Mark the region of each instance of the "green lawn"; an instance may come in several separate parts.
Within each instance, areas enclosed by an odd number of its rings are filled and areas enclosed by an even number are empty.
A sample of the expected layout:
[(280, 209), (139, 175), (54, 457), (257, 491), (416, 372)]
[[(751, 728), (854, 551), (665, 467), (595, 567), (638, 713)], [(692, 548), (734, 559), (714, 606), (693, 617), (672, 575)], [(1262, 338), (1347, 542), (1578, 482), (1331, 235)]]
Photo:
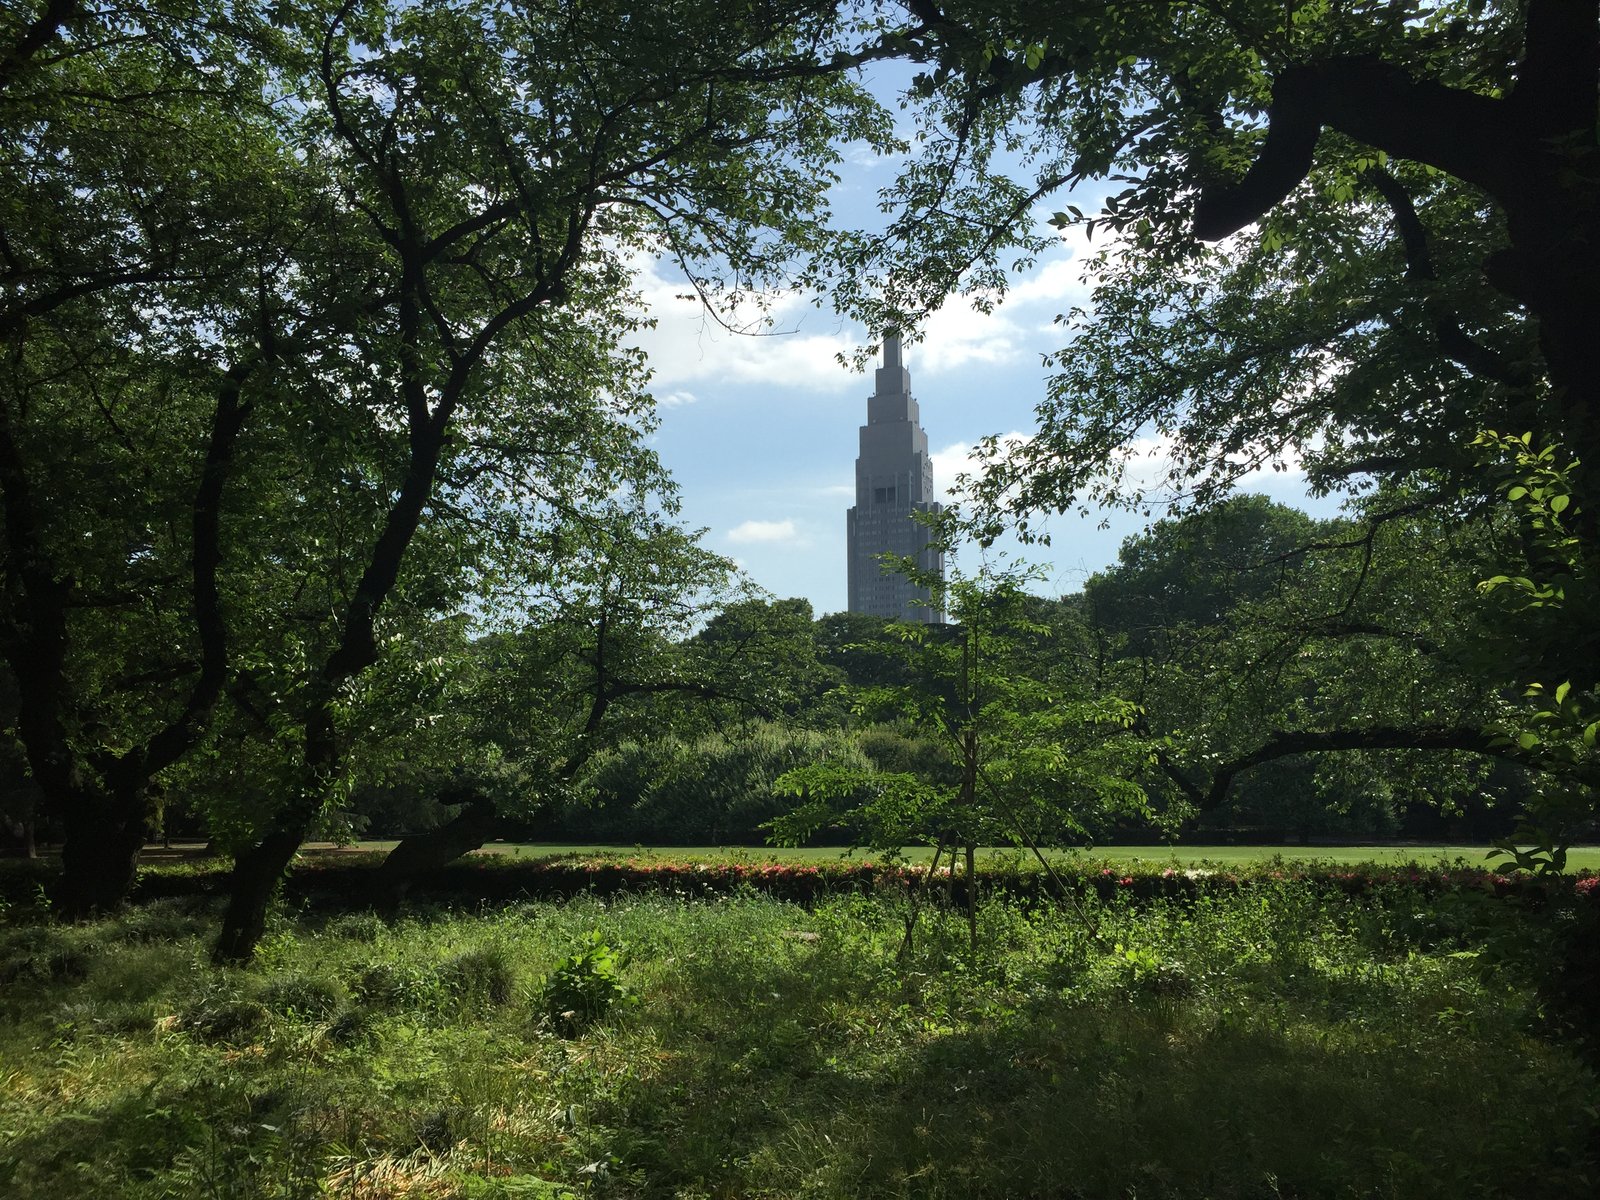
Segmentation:
[[(1266, 861), (1277, 855), (1287, 860), (1317, 860), (1347, 864), (1372, 862), (1397, 863), (1412, 861), (1429, 864), (1460, 859), (1472, 865), (1484, 866), (1487, 846), (1406, 844), (1402, 845), (1325, 845), (1303, 846), (1168, 845), (1108, 846), (1077, 852), (1098, 862), (1173, 862), (1187, 867), (1204, 863), (1245, 864)], [(790, 861), (811, 862), (840, 859), (847, 852), (837, 847), (796, 849), (763, 847), (647, 847), (612, 845), (563, 845), (520, 843), (493, 843), (482, 852), (530, 857), (573, 855), (715, 861)], [(1569, 853), (1568, 870), (1600, 870), (1600, 846), (1577, 847)], [(393, 840), (361, 842), (350, 848), (382, 852), (397, 844)], [(909, 856), (926, 859), (927, 848), (906, 848)], [(984, 854), (1011, 853), (1015, 851), (990, 849)], [(319, 843), (312, 852), (333, 848)], [(871, 858), (866, 852), (856, 852), (856, 858)]]
[(522, 903), (469, 913), (420, 908), (397, 918), (283, 908), (250, 969), (210, 967), (215, 898), (167, 897), (102, 920), (57, 925), (22, 907), (0, 918), (0, 1189), (6, 1200), (201, 1200), (581, 1200), (1013, 1200), (1457, 1199), (1592, 1195), (1600, 1087), (1567, 1023), (1587, 993), (1548, 987), (1549, 967), (1592, 943), (1564, 911), (1501, 903), (1477, 891), (1436, 898), (1406, 888), (1361, 898), (1271, 880), (1245, 892), (1135, 905), (1085, 898), (1095, 929), (1065, 910), (993, 897), (979, 909), (975, 949), (963, 912), (924, 904), (908, 945), (904, 904), (887, 896), (838, 896), (806, 908), (751, 894), (700, 902), (658, 895)]
[[(1098, 862), (1173, 862), (1187, 867), (1207, 863), (1238, 864), (1260, 863), (1278, 856), (1286, 860), (1319, 860), (1345, 864), (1421, 862), (1427, 864), (1461, 859), (1473, 865), (1484, 865), (1489, 846), (1406, 844), (1390, 846), (1240, 846), (1234, 845), (1188, 846), (1149, 845), (1137, 846), (1108, 846), (1075, 853)], [(494, 843), (484, 852), (534, 857), (574, 854), (716, 861), (734, 860), (810, 862), (839, 859), (848, 853), (840, 848), (684, 847), (569, 846), (511, 843)], [(1577, 847), (1569, 853), (1568, 870), (1600, 870), (1600, 847)], [(908, 857), (927, 858), (926, 847), (907, 847)], [(1014, 850), (989, 848), (983, 854), (1015, 854)], [(389, 848), (394, 842), (362, 844), (369, 849)], [(1073, 852), (1052, 852), (1052, 857), (1069, 857)], [(856, 851), (854, 858), (873, 857), (865, 851)]]

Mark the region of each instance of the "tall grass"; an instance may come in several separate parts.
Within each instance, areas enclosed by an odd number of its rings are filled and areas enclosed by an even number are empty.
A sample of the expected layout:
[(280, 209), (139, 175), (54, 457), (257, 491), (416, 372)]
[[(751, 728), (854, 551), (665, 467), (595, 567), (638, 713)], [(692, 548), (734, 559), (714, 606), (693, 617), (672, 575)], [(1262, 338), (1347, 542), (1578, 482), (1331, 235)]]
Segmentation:
[[(420, 911), (400, 919), (280, 914), (252, 969), (216, 970), (205, 958), (213, 917), (200, 901), (158, 901), (119, 920), (62, 929), (21, 920), (0, 933), (0, 1194), (17, 1197), (659, 1197), (1227, 1197), (1510, 1196), (1583, 1194), (1592, 1184), (1599, 1089), (1535, 985), (1554, 917), (1468, 894), (1425, 901), (1403, 890), (1354, 900), (1288, 884), (1182, 902), (1100, 906), (1101, 940), (1056, 910), (993, 900), (981, 909), (981, 950), (970, 954), (963, 917), (934, 908), (903, 955), (900, 911), (890, 898), (846, 897), (806, 910), (750, 895), (694, 904), (665, 897), (527, 905), (471, 914)], [(546, 977), (578, 959), (591, 931), (621, 957), (617, 988), (635, 1000), (577, 1024), (548, 1011)]]

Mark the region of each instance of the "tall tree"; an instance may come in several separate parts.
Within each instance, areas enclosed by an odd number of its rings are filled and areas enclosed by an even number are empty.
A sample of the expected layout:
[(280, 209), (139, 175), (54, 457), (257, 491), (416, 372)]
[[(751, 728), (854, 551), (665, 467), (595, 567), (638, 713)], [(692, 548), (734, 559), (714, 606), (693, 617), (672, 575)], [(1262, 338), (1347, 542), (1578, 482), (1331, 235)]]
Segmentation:
[[(1016, 516), (1141, 489), (1116, 473), (1132, 440), (1158, 433), (1171, 451), (1173, 490), (1206, 501), (1250, 468), (1298, 456), (1324, 485), (1375, 472), (1389, 478), (1442, 469), (1448, 489), (1491, 490), (1474, 437), (1485, 429), (1532, 433), (1539, 445), (1557, 445), (1571, 467), (1573, 523), (1588, 559), (1600, 554), (1600, 493), (1590, 481), (1600, 447), (1600, 363), (1592, 331), (1600, 322), (1600, 147), (1596, 139), (1600, 16), (1594, 3), (1559, 0), (1429, 3), (1057, 4), (1044, 9), (997, 0), (917, 0), (904, 51), (927, 66), (914, 85), (929, 123), (929, 155), (898, 187), (903, 213), (891, 255), (920, 233), (972, 222), (958, 185), (989, 169), (997, 142), (1026, 150), (1027, 177), (1017, 180), (1018, 206), (990, 215), (987, 238), (943, 239), (979, 252), (982, 264), (1017, 233), (1017, 214), (1075, 182), (1109, 180), (1115, 192), (1098, 212), (1064, 206), (1055, 223), (1111, 232), (1092, 306), (1076, 313), (1037, 437), (1022, 447), (991, 446), (994, 463), (982, 494)], [(1597, 678), (1596, 629), (1582, 624), (1588, 684)], [(929, 299), (915, 278), (902, 291), (912, 305)]]
[(814, 763), (786, 774), (776, 786), (801, 799), (795, 810), (774, 823), (777, 839), (796, 844), (830, 823), (847, 826), (863, 845), (891, 854), (911, 843), (933, 844), (930, 874), (947, 848), (953, 868), (958, 851), (965, 852), (969, 928), (977, 947), (975, 855), (979, 846), (1007, 843), (1032, 849), (1047, 872), (1052, 870), (1039, 848), (1078, 843), (1115, 818), (1148, 814), (1146, 795), (1136, 781), (1153, 747), (1131, 729), (1139, 714), (1135, 704), (1095, 691), (1080, 674), (1063, 678), (1037, 644), (1048, 628), (1030, 619), (1033, 600), (1023, 588), (1035, 575), (1025, 568), (991, 567), (971, 579), (954, 572), (947, 578), (919, 571), (913, 559), (896, 563), (952, 618), (946, 626), (897, 621), (893, 626), (907, 683), (851, 689), (858, 711), (870, 717), (903, 719), (941, 745), (951, 761), (948, 774), (866, 771), (848, 762)]
[(30, 13), (14, 9), (0, 26), (0, 326), (7, 356), (0, 378), (0, 495), (4, 508), (0, 649), (18, 692), (16, 729), (45, 810), (65, 831), (63, 906), (69, 913), (114, 905), (127, 893), (144, 836), (151, 782), (200, 740), (227, 677), (230, 642), (222, 575), (227, 510), (236, 501), (240, 443), (255, 405), (274, 386), (274, 342), (289, 334), (291, 305), (276, 274), (300, 213), (297, 164), (283, 152), (264, 64), (238, 52), (260, 33), (248, 4), (215, 15), (181, 5), (162, 9), (49, 3)]
[(748, 665), (728, 663), (699, 652), (689, 639), (698, 624), (746, 590), (732, 563), (701, 547), (697, 539), (659, 516), (607, 504), (601, 511), (568, 518), (551, 535), (564, 544), (560, 556), (544, 554), (541, 576), (518, 591), (518, 604), (499, 619), (501, 627), (474, 642), (462, 657), (458, 676), (440, 697), (424, 741), (435, 746), (431, 760), (418, 761), (414, 734), (395, 739), (394, 750), (410, 775), (424, 774), (461, 811), (438, 828), (404, 839), (383, 863), (384, 885), (392, 896), (402, 895), (416, 877), (478, 847), (491, 837), (553, 815), (579, 792), (578, 781), (593, 757), (623, 738), (683, 727), (687, 706), (706, 701), (754, 705), (764, 687), (749, 680), (761, 657), (753, 651)]
[(639, 319), (627, 299), (629, 257), (645, 252), (674, 255), (706, 296), (736, 296), (805, 277), (827, 247), (819, 222), (836, 138), (885, 138), (888, 119), (860, 90), (836, 75), (767, 71), (772, 62), (829, 35), (801, 9), (706, 10), (696, 5), (555, 4), (433, 3), (400, 6), (352, 1), (283, 10), (304, 59), (303, 150), (337, 183), (360, 238), (373, 247), (374, 272), (357, 283), (366, 302), (333, 387), (338, 403), (366, 407), (378, 427), (398, 435), (378, 474), (379, 516), (348, 591), (330, 613), (332, 635), (303, 673), (303, 779), (255, 846), (239, 855), (217, 955), (247, 958), (261, 933), (268, 898), (325, 800), (340, 759), (340, 698), (380, 657), (386, 608), (408, 580), (413, 546), (468, 464), (514, 499), (544, 497), (557, 507), (608, 492), (638, 461), (631, 437), (645, 414), (637, 360), (612, 349)]
[(1304, 825), (1318, 807), (1345, 809), (1376, 797), (1410, 795), (1448, 808), (1473, 791), (1492, 763), (1508, 760), (1574, 787), (1584, 784), (1571, 762), (1532, 752), (1499, 735), (1512, 709), (1488, 618), (1472, 586), (1507, 549), (1507, 520), (1440, 518), (1430, 504), (1392, 505), (1321, 523), (1256, 496), (1240, 496), (1178, 521), (1164, 521), (1124, 544), (1120, 564), (1091, 578), (1085, 589), (1091, 621), (1108, 638), (1107, 673), (1115, 685), (1141, 704), (1148, 730), (1167, 739), (1158, 761), (1167, 782), (1203, 813), (1226, 807), (1271, 764), (1300, 764), (1299, 797), (1281, 796), (1279, 823)]

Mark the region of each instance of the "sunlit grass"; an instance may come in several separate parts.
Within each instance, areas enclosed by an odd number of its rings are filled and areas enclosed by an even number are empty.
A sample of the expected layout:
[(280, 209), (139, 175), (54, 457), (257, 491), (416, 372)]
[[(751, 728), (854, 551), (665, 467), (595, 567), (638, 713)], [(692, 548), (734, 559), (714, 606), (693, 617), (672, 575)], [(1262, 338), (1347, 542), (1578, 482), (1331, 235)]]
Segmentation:
[[(1344, 866), (1367, 864), (1393, 865), (1413, 862), (1424, 865), (1463, 863), (1475, 867), (1493, 866), (1488, 846), (1408, 843), (1385, 845), (1184, 845), (1126, 845), (1046, 851), (1052, 859), (1114, 866), (1171, 865), (1185, 869), (1209, 865), (1243, 867), (1281, 859), (1286, 862), (1319, 862)], [(650, 862), (759, 863), (808, 863), (873, 860), (873, 852), (835, 847), (630, 846), (626, 845), (494, 842), (475, 852), (479, 855), (523, 859), (578, 858)], [(331, 843), (308, 843), (302, 853), (307, 860), (336, 860), (355, 854), (385, 854), (399, 843), (393, 840), (369, 840), (338, 846)], [(202, 844), (177, 844), (169, 848), (149, 847), (142, 861), (150, 866), (201, 859)], [(1568, 851), (1567, 871), (1600, 871), (1600, 846), (1581, 846)], [(1010, 847), (980, 848), (980, 859), (1017, 856), (1020, 852)], [(930, 854), (928, 847), (904, 847), (902, 853), (910, 861), (926, 861)]]
[[(1475, 866), (1485, 866), (1490, 846), (1407, 844), (1389, 845), (1282, 845), (1260, 846), (1216, 845), (1131, 845), (1105, 846), (1079, 851), (1051, 851), (1053, 857), (1080, 857), (1106, 863), (1173, 863), (1186, 867), (1210, 863), (1236, 865), (1261, 863), (1280, 857), (1286, 861), (1320, 861), (1348, 865), (1367, 863), (1393, 864), (1411, 862), (1430, 864), (1460, 860)], [(771, 847), (656, 847), (495, 842), (479, 853), (535, 858), (575, 855), (596, 857), (702, 861), (803, 862), (835, 861), (845, 857), (872, 858), (871, 853), (832, 847), (787, 848)], [(1600, 846), (1573, 847), (1568, 856), (1568, 870), (1600, 870)], [(353, 850), (386, 851), (398, 844), (392, 840), (354, 843)], [(927, 859), (929, 851), (926, 847), (906, 847), (907, 857)], [(984, 856), (1016, 854), (1012, 848), (985, 848)], [(336, 852), (330, 844), (309, 847), (309, 853)]]
[[(400, 917), (279, 913), (252, 969), (217, 971), (205, 958), (216, 913), (208, 899), (160, 900), (115, 922), (0, 928), (0, 1193), (10, 1197), (488, 1197), (586, 1195), (625, 1197), (1296, 1197), (1513, 1195), (1530, 1178), (1548, 1195), (1583, 1193), (1600, 1087), (1561, 1035), (1549, 998), (1535, 989), (1556, 918), (1474, 892), (1428, 898), (1401, 886), (1355, 900), (1301, 884), (1264, 882), (1248, 893), (1094, 907), (1101, 939), (1057, 909), (994, 901), (983, 907), (976, 955), (960, 912), (926, 910), (904, 954), (904, 899), (853, 895), (805, 909), (748, 893), (705, 903), (655, 896), (526, 904), (465, 914), (420, 908)], [(542, 980), (593, 931), (624, 955), (625, 1004), (563, 1036), (543, 1001)]]

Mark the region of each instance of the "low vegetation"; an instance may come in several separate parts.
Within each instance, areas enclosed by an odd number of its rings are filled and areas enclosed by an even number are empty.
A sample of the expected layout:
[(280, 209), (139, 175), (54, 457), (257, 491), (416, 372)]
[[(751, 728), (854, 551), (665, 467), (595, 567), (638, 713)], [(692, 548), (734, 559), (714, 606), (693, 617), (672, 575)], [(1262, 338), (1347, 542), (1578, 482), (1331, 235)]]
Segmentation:
[(1590, 903), (1572, 890), (1531, 899), (1472, 888), (1437, 892), (1395, 876), (1354, 896), (1326, 882), (1262, 877), (1250, 888), (1136, 899), (1129, 888), (1087, 898), (1099, 935), (1058, 907), (994, 895), (981, 905), (979, 950), (970, 952), (965, 917), (935, 897), (907, 942), (905, 897), (891, 889), (794, 906), (744, 888), (708, 901), (657, 893), (518, 904), (473, 912), (421, 908), (397, 919), (279, 909), (251, 968), (218, 970), (208, 963), (213, 899), (159, 898), (116, 919), (63, 927), (13, 908), (1, 942), (0, 1188), (9, 1196), (203, 1197), (822, 1196), (1302, 1197), (1492, 1195), (1579, 1194), (1592, 1184), (1600, 1087), (1584, 1057), (1584, 1018), (1571, 947), (1594, 941)]

